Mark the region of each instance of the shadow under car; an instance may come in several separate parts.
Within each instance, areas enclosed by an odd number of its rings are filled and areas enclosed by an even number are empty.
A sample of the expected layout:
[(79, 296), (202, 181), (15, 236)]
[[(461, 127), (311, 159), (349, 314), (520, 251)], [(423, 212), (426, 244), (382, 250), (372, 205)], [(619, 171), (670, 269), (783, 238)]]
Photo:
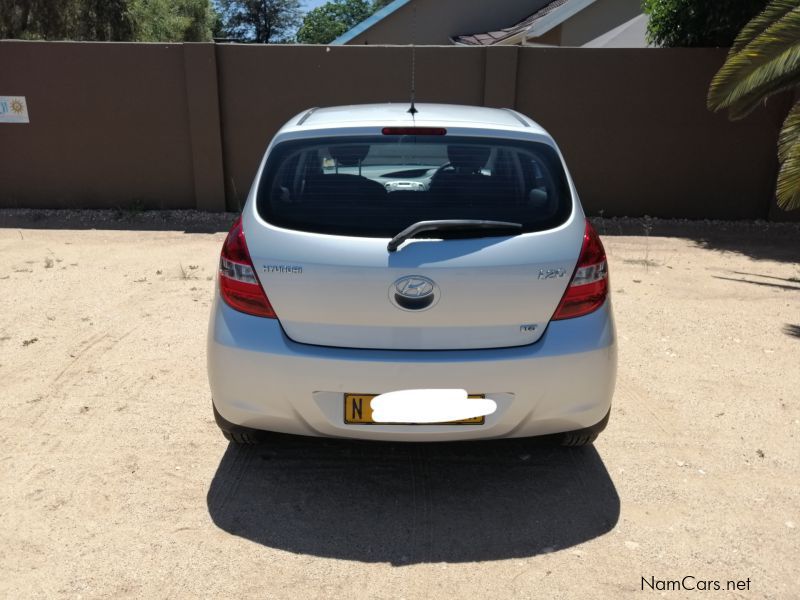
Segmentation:
[(616, 490), (595, 447), (553, 448), (518, 439), (473, 442), (413, 444), (354, 441), (279, 435), (270, 445), (248, 447), (228, 446), (207, 493), (208, 512), (216, 525), (227, 532), (273, 548), (315, 556), (400, 565), (431, 562), (465, 562), (527, 557), (573, 546), (609, 532), (619, 519), (620, 504)]

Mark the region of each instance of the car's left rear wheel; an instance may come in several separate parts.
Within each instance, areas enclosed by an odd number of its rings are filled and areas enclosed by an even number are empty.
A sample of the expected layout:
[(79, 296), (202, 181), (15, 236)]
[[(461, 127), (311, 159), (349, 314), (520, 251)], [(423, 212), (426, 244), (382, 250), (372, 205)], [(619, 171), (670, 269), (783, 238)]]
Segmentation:
[(262, 442), (261, 436), (256, 436), (248, 432), (236, 432), (221, 430), (225, 438), (232, 443), (239, 445), (255, 445)]
[(262, 443), (269, 434), (269, 432), (262, 431), (241, 426), (231, 423), (221, 416), (216, 407), (212, 404), (215, 420), (224, 437), (229, 441), (238, 445), (254, 445)]

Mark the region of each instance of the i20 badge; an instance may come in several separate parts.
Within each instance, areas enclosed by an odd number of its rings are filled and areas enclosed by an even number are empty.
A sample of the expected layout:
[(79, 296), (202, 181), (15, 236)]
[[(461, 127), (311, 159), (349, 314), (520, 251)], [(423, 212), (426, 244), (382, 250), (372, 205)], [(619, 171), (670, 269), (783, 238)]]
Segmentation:
[(389, 299), (395, 306), (403, 310), (412, 311), (424, 310), (432, 307), (437, 303), (440, 295), (438, 285), (432, 280), (423, 276), (405, 276), (395, 281), (389, 288)]
[(567, 273), (565, 269), (561, 268), (556, 268), (552, 269), (540, 269), (538, 275), (538, 279), (552, 279), (561, 278), (565, 277)]

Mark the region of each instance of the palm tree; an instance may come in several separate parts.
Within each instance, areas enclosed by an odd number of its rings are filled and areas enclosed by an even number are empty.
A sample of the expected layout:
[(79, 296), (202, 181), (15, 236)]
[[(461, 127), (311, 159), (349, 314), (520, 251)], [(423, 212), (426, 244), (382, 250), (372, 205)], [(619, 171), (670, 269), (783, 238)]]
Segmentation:
[(715, 111), (728, 109), (731, 120), (741, 120), (771, 96), (789, 90), (795, 90), (795, 102), (783, 124), (778, 143), (778, 157), (780, 164), (776, 193), (779, 206), (787, 210), (800, 208), (800, 4), (800, 0), (772, 0), (765, 9), (745, 26), (736, 39), (724, 64), (712, 81), (708, 96), (708, 107)]

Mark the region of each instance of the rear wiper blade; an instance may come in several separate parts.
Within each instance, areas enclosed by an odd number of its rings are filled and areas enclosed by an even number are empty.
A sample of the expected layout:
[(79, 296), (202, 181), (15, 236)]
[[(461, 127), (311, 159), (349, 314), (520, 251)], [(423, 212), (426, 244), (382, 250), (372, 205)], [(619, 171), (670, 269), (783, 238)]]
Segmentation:
[(522, 229), (523, 225), (519, 223), (487, 220), (457, 220), (441, 220), (421, 221), (411, 225), (393, 237), (386, 247), (389, 252), (394, 252), (405, 241), (413, 237), (422, 232), (431, 231), (455, 231), (484, 230), (507, 230), (518, 231)]

